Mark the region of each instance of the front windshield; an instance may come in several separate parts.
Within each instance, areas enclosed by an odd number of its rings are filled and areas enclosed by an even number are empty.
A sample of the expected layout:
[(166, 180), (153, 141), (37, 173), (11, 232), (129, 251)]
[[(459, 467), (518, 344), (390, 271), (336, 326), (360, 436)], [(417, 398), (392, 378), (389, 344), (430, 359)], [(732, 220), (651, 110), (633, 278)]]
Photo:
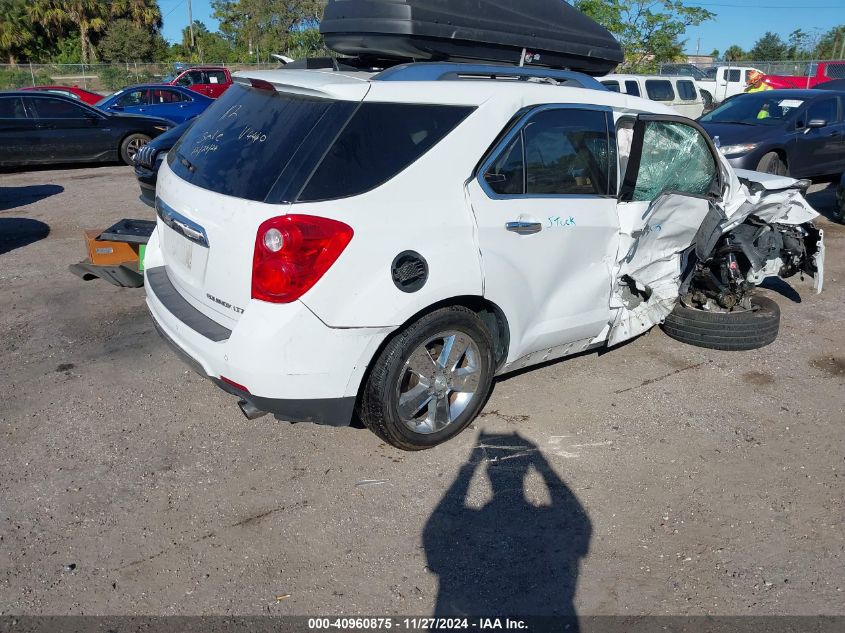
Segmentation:
[(100, 107), (102, 106), (111, 99), (116, 96), (123, 92), (123, 90), (118, 90), (102, 98), (93, 105), (96, 107)]
[(776, 94), (777, 90), (772, 93), (766, 92), (740, 95), (726, 101), (717, 108), (699, 119), (703, 123), (736, 123), (750, 125), (777, 125), (793, 118), (805, 101), (799, 99), (785, 98)]

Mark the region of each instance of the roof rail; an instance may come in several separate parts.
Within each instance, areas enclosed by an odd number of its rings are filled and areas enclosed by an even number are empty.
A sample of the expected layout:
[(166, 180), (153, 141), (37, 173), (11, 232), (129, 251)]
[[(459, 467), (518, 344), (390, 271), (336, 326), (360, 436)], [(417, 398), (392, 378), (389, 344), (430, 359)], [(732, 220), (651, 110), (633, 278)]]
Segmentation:
[(533, 79), (550, 81), (567, 86), (607, 91), (607, 88), (591, 76), (578, 72), (532, 66), (511, 66), (505, 65), (438, 62), (417, 62), (398, 65), (383, 71), (371, 78), (375, 80), (388, 81), (417, 81), (494, 80), (509, 80), (528, 81)]

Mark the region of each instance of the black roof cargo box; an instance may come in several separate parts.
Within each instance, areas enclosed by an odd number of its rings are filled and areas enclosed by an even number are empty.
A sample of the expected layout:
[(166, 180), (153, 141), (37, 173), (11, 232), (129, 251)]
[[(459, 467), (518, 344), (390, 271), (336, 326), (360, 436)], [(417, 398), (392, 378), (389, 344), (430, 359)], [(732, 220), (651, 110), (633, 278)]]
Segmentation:
[(328, 47), (339, 53), (359, 57), (391, 58), (401, 60), (480, 61), (504, 64), (520, 64), (570, 69), (594, 75), (610, 73), (623, 59), (621, 48), (610, 32), (562, 0), (329, 0), (320, 27)]

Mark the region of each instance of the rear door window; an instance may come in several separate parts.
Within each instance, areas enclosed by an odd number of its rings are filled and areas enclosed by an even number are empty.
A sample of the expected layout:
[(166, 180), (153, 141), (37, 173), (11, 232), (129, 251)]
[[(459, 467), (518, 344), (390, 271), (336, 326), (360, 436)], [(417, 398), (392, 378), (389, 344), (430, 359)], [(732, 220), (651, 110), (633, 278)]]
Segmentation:
[(460, 106), (432, 105), (364, 102), (359, 108), (330, 149), (299, 197), (299, 201), (315, 201), (348, 197), (366, 192), (390, 180), (420, 158), (455, 128), (475, 108)]
[[(172, 170), (181, 178), (199, 187), (221, 194), (263, 202), (288, 167), (287, 175), (304, 171), (309, 173), (326, 150), (330, 141), (317, 142), (310, 138), (313, 132), (322, 138), (334, 138), (354, 110), (357, 103), (314, 98), (249, 87), (236, 83), (211, 105), (168, 154), (168, 162)], [(312, 158), (292, 160), (301, 149)]]
[(27, 115), (21, 98), (17, 97), (9, 97), (7, 98), (0, 98), (0, 119), (26, 119)]
[(211, 71), (206, 71), (207, 83), (212, 84), (226, 84), (226, 75), (224, 71), (214, 70), (209, 70)]
[(837, 63), (833, 64), (828, 64), (825, 70), (825, 76), (830, 78), (837, 79), (845, 79), (845, 63)]
[(738, 69), (730, 69), (726, 71), (727, 77), (727, 81), (731, 83), (736, 83), (741, 81), (741, 75), (742, 71)]
[(626, 93), (634, 96), (641, 96), (640, 88), (638, 82), (633, 80), (625, 80)]
[(656, 101), (674, 101), (675, 96), (671, 81), (667, 80), (646, 80), (646, 91), (649, 99)]
[(692, 81), (684, 80), (679, 80), (677, 83), (677, 88), (680, 99), (688, 101), (694, 100), (697, 98), (695, 86)]
[(40, 97), (38, 98), (30, 98), (29, 102), (39, 119), (83, 119), (88, 116), (88, 112), (83, 108), (73, 103), (59, 98)]
[(602, 81), (601, 83), (607, 88), (612, 91), (619, 93), (620, 91), (620, 85), (618, 81)]
[(155, 105), (158, 104), (178, 103), (180, 102), (191, 101), (191, 99), (179, 91), (165, 88), (157, 88), (151, 90), (151, 104)]

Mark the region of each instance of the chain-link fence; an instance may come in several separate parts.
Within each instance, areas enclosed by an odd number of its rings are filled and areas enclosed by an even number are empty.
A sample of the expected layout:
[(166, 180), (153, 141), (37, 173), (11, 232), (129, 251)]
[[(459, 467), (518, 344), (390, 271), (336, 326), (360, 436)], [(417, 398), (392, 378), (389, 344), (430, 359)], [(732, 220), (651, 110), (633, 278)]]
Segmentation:
[[(65, 85), (76, 86), (90, 91), (107, 93), (132, 84), (160, 81), (165, 77), (174, 75), (178, 73), (173, 64), (165, 63), (138, 63), (123, 64), (0, 64), (0, 89), (12, 89), (38, 85)], [(204, 66), (225, 66), (233, 72), (245, 69), (259, 69), (263, 70), (281, 67), (279, 62), (271, 63), (236, 64), (218, 63), (203, 63)]]

